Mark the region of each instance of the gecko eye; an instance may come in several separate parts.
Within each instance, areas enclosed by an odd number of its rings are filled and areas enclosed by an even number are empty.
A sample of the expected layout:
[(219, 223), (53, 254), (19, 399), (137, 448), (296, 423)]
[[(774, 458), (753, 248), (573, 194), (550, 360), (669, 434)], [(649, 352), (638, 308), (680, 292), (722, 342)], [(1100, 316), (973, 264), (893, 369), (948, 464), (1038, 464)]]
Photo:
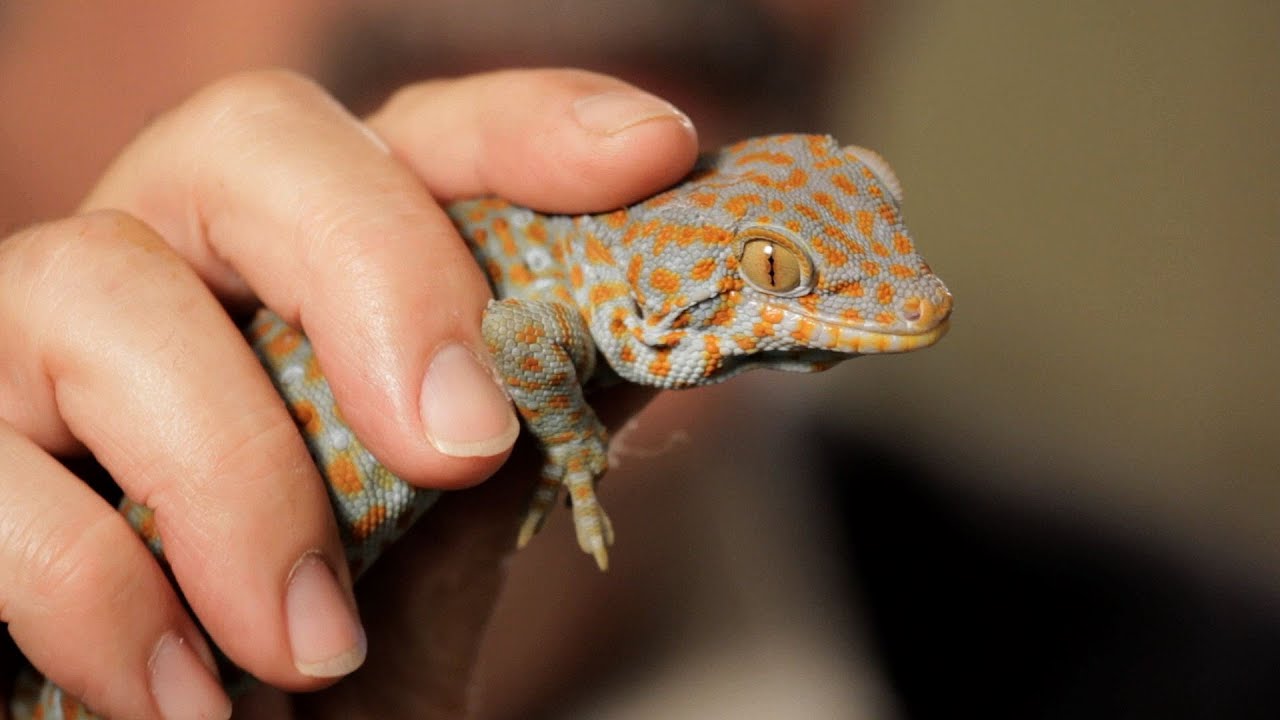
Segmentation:
[(740, 271), (747, 282), (760, 291), (776, 295), (795, 295), (797, 290), (804, 291), (811, 274), (811, 268), (807, 257), (790, 243), (778, 238), (753, 233), (743, 242), (740, 257)]

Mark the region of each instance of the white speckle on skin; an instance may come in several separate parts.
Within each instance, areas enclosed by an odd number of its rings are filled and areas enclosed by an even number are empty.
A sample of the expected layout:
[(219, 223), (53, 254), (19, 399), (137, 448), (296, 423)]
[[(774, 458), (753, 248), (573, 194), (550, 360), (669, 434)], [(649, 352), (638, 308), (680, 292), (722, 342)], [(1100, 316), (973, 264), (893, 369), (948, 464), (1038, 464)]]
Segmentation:
[(524, 262), (532, 272), (540, 274), (551, 268), (554, 263), (549, 253), (545, 249), (536, 247), (527, 249), (524, 254)]
[(522, 230), (528, 226), (535, 218), (533, 211), (525, 208), (513, 208), (508, 214), (508, 221), (511, 226), (517, 229)]
[(344, 451), (350, 446), (351, 438), (351, 433), (344, 428), (333, 427), (328, 430), (327, 439), (329, 446), (338, 451)]
[(304, 368), (299, 364), (294, 363), (287, 366), (280, 371), (280, 380), (287, 385), (295, 385), (303, 381), (305, 374)]

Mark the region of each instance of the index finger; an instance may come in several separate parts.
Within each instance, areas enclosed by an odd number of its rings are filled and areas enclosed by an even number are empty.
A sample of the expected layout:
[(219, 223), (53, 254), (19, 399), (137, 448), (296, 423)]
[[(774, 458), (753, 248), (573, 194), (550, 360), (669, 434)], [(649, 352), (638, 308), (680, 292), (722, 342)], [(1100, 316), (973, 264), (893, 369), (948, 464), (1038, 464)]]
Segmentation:
[(404, 88), (366, 121), (421, 178), (433, 196), (442, 200), (492, 195), (548, 213), (579, 213), (609, 211), (669, 187), (689, 171), (697, 155), (697, 134), (689, 118), (668, 102), (612, 77), (579, 70), (506, 70), (452, 80), (428, 82)]

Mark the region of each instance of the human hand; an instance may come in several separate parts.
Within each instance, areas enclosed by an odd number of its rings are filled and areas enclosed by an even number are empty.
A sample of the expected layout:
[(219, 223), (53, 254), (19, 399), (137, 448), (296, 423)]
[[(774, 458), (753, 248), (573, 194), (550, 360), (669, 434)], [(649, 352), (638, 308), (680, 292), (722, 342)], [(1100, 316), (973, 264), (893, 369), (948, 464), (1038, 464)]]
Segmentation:
[[(609, 209), (663, 188), (688, 171), (697, 143), (684, 116), (610, 78), (570, 71), (524, 71), (421, 84), (404, 90), (362, 125), (309, 81), (277, 72), (238, 76), (205, 89), (147, 129), (108, 170), (77, 216), (35, 226), (0, 242), (0, 506), (0, 614), (23, 653), (54, 681), (108, 716), (151, 718), (225, 714), (228, 701), (210, 673), (208, 647), (158, 565), (117, 512), (53, 459), (90, 450), (131, 498), (153, 508), (173, 574), (194, 614), (231, 659), (274, 687), (311, 691), (356, 668), (364, 658), (363, 637), (327, 496), (289, 416), (227, 314), (263, 303), (308, 333), (348, 423), (387, 467), (415, 485), (456, 489), (479, 482), (503, 463), (517, 427), (509, 405), (486, 371), (468, 359), (484, 356), (478, 322), (490, 292), (482, 275), (437, 202), (490, 193), (547, 211), (582, 212)], [(466, 513), (487, 516), (477, 533), (499, 539), (517, 521), (461, 496), (451, 537), (467, 536)], [(495, 579), (506, 547), (495, 541), (474, 547), (479, 572)], [(472, 568), (466, 550), (459, 561), (425, 568), (423, 583)], [(432, 626), (477, 635), (483, 619), (451, 624), (447, 613), (431, 615)], [(458, 610), (473, 617), (482, 603), (462, 604)]]

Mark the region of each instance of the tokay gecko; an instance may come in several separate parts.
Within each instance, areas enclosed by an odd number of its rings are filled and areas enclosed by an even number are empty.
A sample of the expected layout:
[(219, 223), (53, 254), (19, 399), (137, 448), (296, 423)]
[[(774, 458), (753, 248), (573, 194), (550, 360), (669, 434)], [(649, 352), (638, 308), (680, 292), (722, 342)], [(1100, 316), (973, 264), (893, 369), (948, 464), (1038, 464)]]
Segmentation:
[[(482, 329), (497, 370), (527, 429), (540, 443), (545, 463), (517, 541), (523, 546), (541, 526), (562, 487), (568, 491), (578, 543), (604, 570), (614, 532), (594, 489), (606, 466), (607, 432), (584, 398), (589, 389), (623, 381), (666, 389), (713, 384), (755, 367), (814, 372), (861, 354), (903, 352), (930, 346), (947, 332), (952, 296), (917, 252), (900, 215), (901, 187), (882, 157), (860, 147), (843, 147), (826, 136), (780, 135), (744, 141), (704, 156), (683, 183), (633, 206), (598, 215), (548, 216), (493, 198), (452, 203), (448, 212), (488, 276), (495, 298), (485, 312)], [(437, 492), (415, 489), (385, 470), (347, 429), (305, 337), (270, 312), (261, 311), (246, 333), (291, 411), (327, 484), (354, 576), (360, 573), (437, 499)], [(35, 701), (16, 701), (14, 717), (87, 718), (89, 711), (48, 683)], [(125, 499), (122, 509), (158, 556), (164, 556), (148, 510)]]

